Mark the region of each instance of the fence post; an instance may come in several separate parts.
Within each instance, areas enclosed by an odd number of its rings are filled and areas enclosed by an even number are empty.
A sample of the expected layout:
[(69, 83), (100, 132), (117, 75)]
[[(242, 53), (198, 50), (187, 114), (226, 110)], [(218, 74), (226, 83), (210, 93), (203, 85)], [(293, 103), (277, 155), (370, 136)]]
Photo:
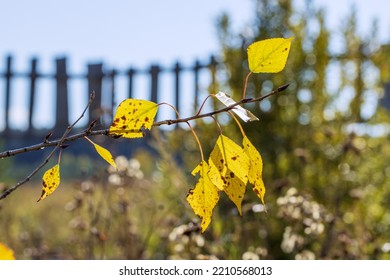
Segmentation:
[(110, 87), (111, 94), (110, 99), (111, 97), (110, 112), (110, 118), (112, 119), (115, 113), (114, 111), (116, 106), (115, 101), (116, 90), (115, 85), (115, 78), (117, 74), (117, 71), (114, 69), (113, 68), (109, 75), (110, 81)]
[(160, 70), (161, 70), (159, 66), (157, 65), (152, 65), (150, 69), (151, 81), (151, 92), (150, 97), (151, 101), (157, 103), (158, 95), (158, 78)]
[(61, 130), (65, 128), (69, 125), (68, 114), (69, 109), (68, 106), (68, 93), (67, 82), (68, 78), (66, 66), (66, 58), (57, 58), (56, 61), (56, 72), (55, 76), (56, 80), (56, 117), (55, 128)]
[(10, 128), (9, 124), (10, 104), (11, 81), (12, 75), (13, 77), (12, 68), (12, 56), (8, 55), (6, 59), (5, 81), (5, 128), (5, 132), (9, 132)]
[(201, 64), (200, 64), (199, 60), (196, 60), (193, 68), (194, 76), (194, 111), (195, 113), (198, 109), (198, 105), (199, 87), (199, 72), (201, 68)]
[(179, 110), (180, 104), (180, 73), (182, 69), (182, 68), (179, 62), (176, 62), (174, 69), (175, 81), (175, 106), (179, 113), (180, 112), (180, 108)]
[(131, 68), (127, 71), (128, 81), (128, 98), (132, 98), (133, 96), (134, 77), (135, 72), (136, 73), (135, 69)]
[(89, 64), (88, 67), (88, 91), (89, 95), (93, 90), (95, 93), (95, 98), (89, 109), (89, 122), (100, 118), (102, 114), (101, 109), (101, 98), (102, 90), (103, 68), (103, 64), (101, 63), (97, 63), (99, 64)]
[(380, 99), (380, 104), (385, 108), (390, 111), (390, 82), (386, 82), (384, 85), (384, 97)]
[(30, 88), (29, 103), (29, 107), (28, 126), (28, 131), (31, 133), (34, 128), (32, 123), (34, 110), (36, 85), (36, 79), (38, 78), (38, 74), (36, 69), (37, 67), (37, 58), (33, 57), (31, 61), (31, 71), (29, 77), (30, 75)]
[(211, 84), (210, 88), (211, 94), (215, 94), (217, 93), (216, 90), (217, 90), (216, 85), (216, 76), (217, 66), (217, 62), (214, 56), (212, 55), (210, 58), (209, 68), (211, 73)]

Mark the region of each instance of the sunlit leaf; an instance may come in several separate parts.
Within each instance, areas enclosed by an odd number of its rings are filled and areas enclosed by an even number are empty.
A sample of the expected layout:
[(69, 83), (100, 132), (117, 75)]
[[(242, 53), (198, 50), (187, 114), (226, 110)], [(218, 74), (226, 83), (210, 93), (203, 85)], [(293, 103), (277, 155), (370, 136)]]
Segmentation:
[(264, 198), (266, 190), (264, 184), (262, 177), (263, 164), (261, 156), (257, 149), (253, 145), (246, 136), (243, 139), (243, 148), (245, 152), (248, 156), (250, 161), (249, 167), (248, 178), (249, 182), (253, 185), (253, 190), (261, 200), (264, 205)]
[(284, 69), (289, 54), (291, 43), (293, 38), (275, 38), (271, 39), (268, 39), (256, 42), (250, 45), (247, 50), (249, 67), (250, 71), (254, 73), (276, 73), (281, 71)]
[(158, 104), (150, 101), (145, 100), (133, 99), (126, 99), (118, 106), (113, 122), (108, 130), (111, 135), (119, 136), (127, 138), (140, 138), (144, 136), (143, 129), (150, 130), (153, 124), (158, 108)]
[(203, 233), (211, 222), (212, 213), (214, 208), (218, 202), (219, 198), (219, 191), (217, 187), (212, 183), (208, 175), (209, 168), (207, 162), (203, 161), (191, 172), (195, 176), (198, 172), (200, 176), (195, 188), (190, 190), (188, 195), (187, 200), (196, 215), (198, 215), (201, 219), (201, 230)]
[(228, 169), (226, 175), (224, 179), (226, 183), (225, 186), (224, 191), (231, 201), (235, 204), (240, 215), (242, 215), (242, 201), (243, 201), (246, 190), (246, 182), (243, 181), (234, 175), (234, 174), (235, 173)]
[(7, 246), (0, 242), (0, 260), (15, 260), (14, 252), (9, 248)]
[(42, 194), (38, 200), (38, 202), (42, 200), (49, 195), (54, 192), (60, 183), (60, 168), (59, 164), (56, 164), (55, 166), (45, 172), (43, 178)]
[(242, 148), (229, 138), (223, 135), (221, 135), (218, 139), (214, 148), (209, 157), (210, 172), (209, 173), (210, 179), (218, 189), (223, 190), (236, 206), (240, 214), (242, 213), (241, 208), (242, 201), (244, 197), (246, 188), (246, 184), (248, 180), (249, 160), (248, 156), (244, 152)]
[(112, 155), (111, 154), (108, 150), (95, 143), (93, 144), (96, 150), (100, 156), (116, 169), (117, 167)]

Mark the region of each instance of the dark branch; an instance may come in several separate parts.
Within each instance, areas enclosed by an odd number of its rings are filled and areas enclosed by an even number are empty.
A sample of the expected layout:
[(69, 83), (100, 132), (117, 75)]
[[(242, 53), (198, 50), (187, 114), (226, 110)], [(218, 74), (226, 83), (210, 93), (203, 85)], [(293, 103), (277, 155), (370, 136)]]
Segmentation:
[[(80, 116), (72, 125), (68, 126), (66, 130), (62, 136), (58, 141), (57, 140), (55, 146), (53, 149), (43, 162), (30, 173), (26, 178), (21, 181), (20, 181), (15, 185), (5, 190), (0, 196), (0, 200), (3, 199), (18, 188), (27, 182), (41, 169), (47, 164), (58, 148), (61, 148), (63, 143), (66, 142), (67, 137), (75, 125), (82, 119), (85, 114), (85, 113), (92, 103), (94, 99), (96, 93), (92, 92), (88, 103), (84, 110)], [(46, 137), (44, 142), (34, 146), (44, 145), (41, 147), (44, 147), (50, 143), (46, 140), (50, 137)], [(29, 152), (28, 148), (23, 148), (22, 150), (26, 152)], [(7, 155), (10, 154), (7, 151)]]
[[(50, 147), (54, 147), (51, 152), (44, 161), (23, 180), (12, 187), (4, 191), (0, 196), (0, 200), (4, 198), (19, 187), (29, 181), (41, 168), (47, 164), (58, 148), (59, 148), (65, 143), (77, 140), (86, 136), (107, 135), (114, 137), (114, 135), (110, 135), (109, 129), (97, 130), (92, 130), (96, 122), (96, 121), (91, 122), (91, 123), (87, 129), (79, 133), (68, 136), (75, 125), (83, 118), (85, 113), (92, 103), (94, 99), (94, 91), (90, 97), (89, 102), (80, 116), (74, 123), (67, 128), (61, 138), (49, 141), (51, 134), (47, 135), (42, 143), (30, 146), (3, 152), (0, 153), (0, 159), (13, 156), (24, 153), (44, 149)], [(245, 98), (227, 107), (207, 113), (199, 114), (186, 118), (180, 118), (172, 120), (167, 120), (156, 122), (152, 125), (155, 126), (169, 125), (181, 123), (187, 123), (190, 121), (207, 117), (211, 117), (222, 112), (227, 112), (235, 108), (235, 106), (250, 103), (259, 102), (286, 89), (290, 84), (286, 84), (260, 97), (254, 98)], [(121, 132), (125, 132), (122, 129)]]

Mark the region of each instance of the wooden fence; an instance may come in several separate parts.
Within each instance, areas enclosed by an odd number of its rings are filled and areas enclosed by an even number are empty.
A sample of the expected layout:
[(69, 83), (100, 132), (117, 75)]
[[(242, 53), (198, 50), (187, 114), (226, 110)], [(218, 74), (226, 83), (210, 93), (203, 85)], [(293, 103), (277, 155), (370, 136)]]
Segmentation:
[[(54, 129), (59, 133), (67, 127), (70, 119), (69, 84), (78, 79), (82, 79), (87, 83), (88, 92), (84, 92), (87, 97), (92, 90), (97, 95), (88, 113), (86, 127), (91, 121), (101, 117), (102, 96), (107, 97), (111, 100), (111, 114), (115, 109), (116, 81), (118, 77), (126, 78), (127, 82), (126, 98), (134, 97), (134, 85), (137, 77), (143, 76), (149, 79), (149, 92), (145, 98), (158, 103), (159, 98), (161, 74), (171, 75), (174, 83), (173, 88), (174, 104), (178, 109), (183, 101), (193, 103), (196, 108), (198, 102), (201, 71), (207, 71), (210, 78), (211, 84), (215, 82), (216, 71), (218, 64), (217, 60), (212, 55), (205, 64), (197, 60), (191, 66), (185, 66), (178, 61), (171, 67), (164, 67), (156, 63), (145, 69), (138, 69), (130, 67), (126, 70), (107, 69), (102, 63), (87, 64), (87, 74), (68, 74), (68, 67), (67, 58), (55, 58), (55, 73), (50, 74), (38, 72), (38, 58), (32, 58), (30, 64), (30, 70), (26, 73), (13, 72), (13, 56), (6, 56), (5, 69), (0, 69), (0, 77), (4, 82), (4, 90), (0, 89), (0, 97), (5, 99), (2, 117), (6, 126), (0, 132), (0, 140), (5, 143), (6, 148), (11, 148), (29, 145), (40, 141), (45, 132), (34, 127), (33, 118), (36, 110), (45, 110), (36, 106), (37, 92), (37, 80), (50, 79), (55, 85), (54, 93), (55, 123), (52, 129), (48, 127), (47, 131)], [(14, 129), (11, 125), (10, 115), (11, 101), (14, 83), (16, 78), (26, 80), (28, 84), (28, 106), (27, 110), (28, 120), (27, 129), (22, 131)], [(192, 101), (182, 93), (182, 76), (186, 73), (192, 75), (193, 83)], [(104, 83), (110, 85), (104, 87)]]

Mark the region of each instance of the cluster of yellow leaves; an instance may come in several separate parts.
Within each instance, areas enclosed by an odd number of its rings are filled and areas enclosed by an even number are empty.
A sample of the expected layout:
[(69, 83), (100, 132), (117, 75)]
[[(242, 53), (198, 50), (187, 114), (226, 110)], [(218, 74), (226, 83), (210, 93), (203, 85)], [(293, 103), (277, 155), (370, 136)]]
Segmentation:
[[(126, 99), (119, 105), (113, 122), (109, 129), (110, 135), (118, 136), (128, 138), (136, 138), (143, 137), (143, 129), (151, 129), (158, 108), (158, 104), (149, 101), (133, 99)], [(43, 176), (42, 192), (38, 202), (54, 192), (60, 184), (60, 159), (58, 163), (53, 167), (46, 171)], [(108, 150), (95, 143), (87, 137), (85, 137), (94, 147), (99, 155), (106, 161), (116, 169), (116, 165), (112, 155)]]
[[(248, 182), (252, 185), (253, 190), (264, 205), (265, 188), (262, 176), (263, 162), (260, 154), (245, 135), (242, 142), (242, 147), (237, 144), (226, 136), (221, 135), (218, 139), (215, 146), (208, 159), (208, 163), (203, 160), (193, 171), (193, 175), (200, 174), (200, 178), (194, 189), (190, 189), (187, 200), (194, 211), (201, 219), (201, 229), (203, 233), (210, 223), (213, 210), (219, 200), (220, 192), (223, 191), (236, 206), (241, 216), (242, 214), (242, 202), (246, 191), (246, 187)], [(274, 38), (255, 42), (247, 48), (249, 68), (252, 73), (274, 73), (282, 71), (285, 67), (293, 38)], [(238, 106), (232, 109), (238, 116), (246, 122), (252, 120), (258, 120), (252, 113)], [(215, 96), (228, 107), (236, 102), (221, 92)]]
[[(224, 192), (236, 206), (241, 216), (242, 212), (242, 203), (248, 182), (252, 185), (253, 190), (264, 204), (265, 187), (262, 177), (262, 171), (263, 163), (260, 154), (246, 136), (243, 136), (242, 147), (226, 136), (220, 135), (207, 162), (203, 159), (192, 172), (193, 176), (199, 173), (199, 179), (195, 187), (188, 192), (187, 200), (194, 211), (201, 219), (201, 231), (205, 231), (211, 221), (212, 213), (220, 198), (220, 192)], [(159, 105), (150, 101), (135, 99), (125, 99), (118, 107), (112, 123), (109, 129), (109, 135), (117, 137), (132, 138), (140, 138), (144, 136), (144, 131), (152, 128)], [(249, 68), (252, 73), (276, 73), (284, 69), (289, 53), (293, 38), (274, 38), (253, 43), (247, 48)], [(42, 193), (38, 201), (53, 193), (60, 183), (60, 162), (44, 173)], [(86, 138), (95, 148), (98, 154), (111, 165), (116, 167), (114, 159), (109, 151)], [(249, 121), (258, 120), (251, 112), (239, 106), (235, 106), (232, 110), (246, 122)], [(216, 96), (226, 106), (234, 105), (235, 101), (220, 91)]]
[(265, 187), (262, 178), (262, 160), (260, 154), (252, 144), (247, 137), (243, 137), (243, 148), (227, 137), (222, 134), (217, 140), (216, 144), (208, 159), (208, 163), (204, 160), (196, 167), (192, 173), (194, 176), (199, 173), (200, 177), (194, 189), (190, 189), (187, 200), (194, 211), (201, 219), (201, 229), (203, 233), (210, 223), (213, 210), (219, 200), (220, 192), (223, 191), (236, 206), (241, 216), (242, 212), (241, 206), (245, 194), (248, 181), (253, 185), (253, 189), (264, 204)]
[(15, 260), (14, 252), (9, 248), (7, 246), (0, 242), (0, 260)]

